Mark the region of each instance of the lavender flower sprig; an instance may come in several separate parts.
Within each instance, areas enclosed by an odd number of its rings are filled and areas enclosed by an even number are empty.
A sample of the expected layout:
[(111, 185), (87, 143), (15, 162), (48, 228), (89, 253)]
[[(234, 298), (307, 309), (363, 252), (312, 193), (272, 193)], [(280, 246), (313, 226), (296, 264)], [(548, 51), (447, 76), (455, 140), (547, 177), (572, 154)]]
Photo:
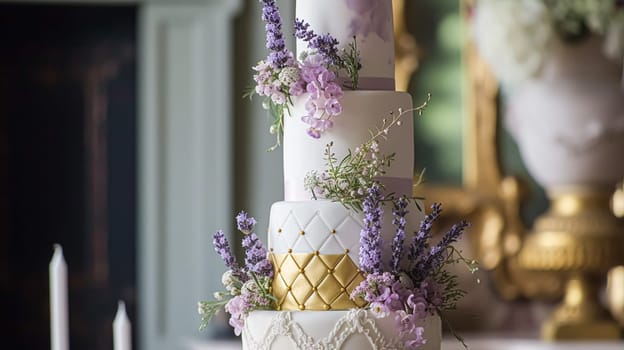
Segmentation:
[(416, 278), (419, 282), (429, 271), (425, 271), (423, 264), (424, 260), (423, 255), (429, 248), (428, 242), (432, 235), (431, 231), (433, 222), (440, 216), (442, 210), (440, 203), (435, 203), (431, 206), (432, 212), (424, 217), (426, 218), (421, 223), (418, 231), (413, 238), (408, 255), (409, 260), (411, 263), (411, 272), (413, 276), (419, 276)]
[(240, 275), (242, 271), (233, 255), (230, 247), (229, 242), (225, 236), (224, 232), (222, 230), (218, 230), (214, 235), (213, 242), (214, 248), (218, 255), (220, 256), (227, 268), (231, 269), (235, 273)]
[(251, 217), (249, 217), (247, 213), (245, 211), (241, 211), (236, 217), (237, 229), (240, 231), (245, 234), (250, 234), (253, 230), (257, 222), (255, 218)]
[(452, 244), (456, 242), (460, 238), (464, 231), (469, 225), (467, 221), (463, 220), (457, 224), (453, 225), (451, 229), (445, 234), (438, 244), (430, 249), (429, 255), (424, 263), (424, 269), (431, 271), (438, 271), (440, 268), (446, 257), (445, 254)]
[(295, 19), (294, 27), (295, 31), (295, 36), (307, 43), (309, 49), (322, 55), (327, 64), (334, 67), (339, 70), (344, 70), (350, 79), (351, 84), (347, 86), (354, 90), (358, 88), (359, 70), (362, 68), (359, 51), (357, 47), (357, 42), (354, 36), (353, 41), (340, 52), (338, 48), (339, 43), (338, 40), (329, 34), (319, 35), (309, 28), (311, 26), (306, 22), (299, 19)]
[(211, 318), (224, 308), (230, 315), (229, 322), (238, 336), (242, 332), (247, 315), (254, 310), (261, 310), (274, 309), (276, 300), (272, 293), (271, 287), (273, 274), (273, 269), (268, 257), (266, 249), (253, 230), (257, 221), (242, 210), (236, 217), (237, 228), (246, 235), (241, 244), (245, 251), (245, 266), (241, 269), (231, 251), (229, 243), (222, 230), (215, 232), (213, 244), (217, 253), (223, 259), (224, 263), (229, 269), (225, 271), (222, 277), (222, 282), (226, 291), (215, 293), (215, 300), (198, 302), (198, 311), (202, 319), (200, 330), (205, 329)]
[[(394, 153), (388, 155), (380, 153), (380, 143), (386, 140), (391, 129), (402, 125), (402, 116), (416, 112), (420, 115), (428, 103), (430, 96), (428, 95), (427, 100), (417, 107), (404, 110), (399, 108), (397, 113), (391, 111), (388, 116), (381, 119), (381, 123), (370, 131), (370, 138), (354, 150), (349, 149), (343, 159), (338, 159), (333, 149), (333, 141), (327, 144), (325, 150), (326, 170), (320, 173), (313, 171), (307, 173), (304, 182), (305, 189), (309, 191), (314, 199), (325, 198), (342, 203), (347, 208), (360, 212), (362, 211), (363, 201), (373, 183), (378, 183), (377, 178), (384, 175), (394, 159)], [(389, 201), (395, 197), (388, 195), (383, 201)]]
[(286, 48), (285, 41), (281, 30), (282, 26), (279, 10), (275, 3), (275, 0), (258, 0), (264, 4), (263, 9), (262, 18), (265, 23), (266, 35), (266, 46), (270, 51), (268, 59), (269, 64), (275, 69), (283, 68), (286, 64), (290, 56), (290, 52)]
[(309, 29), (309, 24), (300, 19), (295, 19), (294, 28), (296, 37), (308, 43), (308, 48), (316, 51), (322, 55), (328, 63), (340, 67), (343, 65), (342, 58), (338, 55), (338, 47), (339, 41), (329, 34), (321, 35), (317, 35), (313, 30)]
[(368, 195), (365, 199), (363, 204), (364, 220), (364, 226), (361, 231), (360, 238), (360, 248), (359, 261), (360, 269), (366, 273), (379, 273), (381, 268), (381, 248), (382, 244), (381, 231), (381, 223), (383, 212), (381, 205), (382, 195), (378, 184), (374, 183), (368, 191)]
[(403, 248), (405, 236), (406, 218), (408, 201), (406, 197), (401, 197), (396, 201), (394, 202), (393, 215), (393, 224), (396, 228), (396, 234), (394, 237), (392, 244), (392, 256), (390, 265), (392, 273), (397, 274), (399, 271), (399, 267), (403, 254)]
[(273, 277), (273, 269), (271, 264), (267, 257), (267, 252), (264, 246), (255, 233), (252, 232), (243, 239), (242, 244), (245, 251), (245, 270), (254, 274), (271, 278)]

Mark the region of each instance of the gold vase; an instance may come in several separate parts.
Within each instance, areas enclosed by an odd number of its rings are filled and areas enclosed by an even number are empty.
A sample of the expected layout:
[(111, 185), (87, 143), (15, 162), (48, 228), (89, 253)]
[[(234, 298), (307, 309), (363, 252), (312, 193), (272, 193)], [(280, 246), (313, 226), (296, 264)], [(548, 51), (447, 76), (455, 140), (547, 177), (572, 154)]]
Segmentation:
[(618, 339), (621, 335), (620, 328), (607, 311), (599, 302), (599, 289), (609, 269), (624, 262), (624, 226), (622, 221), (613, 215), (609, 205), (610, 197), (609, 191), (589, 188), (576, 188), (551, 194), (551, 207), (548, 212), (536, 220), (533, 232), (528, 237), (519, 256), (519, 263), (524, 269), (556, 273), (567, 279), (564, 299), (542, 328), (542, 338), (550, 340), (599, 339)]

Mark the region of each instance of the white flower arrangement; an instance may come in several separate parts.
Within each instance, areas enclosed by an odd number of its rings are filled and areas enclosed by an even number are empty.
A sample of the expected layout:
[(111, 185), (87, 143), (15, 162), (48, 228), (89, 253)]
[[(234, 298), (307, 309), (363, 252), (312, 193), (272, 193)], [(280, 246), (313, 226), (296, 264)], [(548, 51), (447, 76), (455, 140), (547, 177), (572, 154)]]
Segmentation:
[(571, 45), (594, 35), (600, 36), (604, 39), (602, 48), (604, 56), (621, 63), (624, 55), (624, 1), (614, 0), (477, 0), (473, 13), (472, 22), (473, 34), (480, 53), (491, 66), (497, 77), (504, 83), (511, 88), (539, 75), (549, 52), (561, 45)]

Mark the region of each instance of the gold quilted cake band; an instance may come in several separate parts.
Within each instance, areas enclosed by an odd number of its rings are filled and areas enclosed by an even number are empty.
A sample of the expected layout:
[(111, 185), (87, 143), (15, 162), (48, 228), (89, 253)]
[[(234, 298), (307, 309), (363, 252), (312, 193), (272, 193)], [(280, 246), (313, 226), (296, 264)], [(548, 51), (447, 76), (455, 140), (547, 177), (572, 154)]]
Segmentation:
[(279, 254), (271, 253), (270, 257), (275, 272), (272, 285), (273, 293), (278, 298), (278, 310), (339, 310), (359, 307), (365, 304), (363, 300), (350, 300), (350, 294), (364, 279), (363, 275), (357, 266), (347, 254), (327, 255), (316, 253), (295, 253)]

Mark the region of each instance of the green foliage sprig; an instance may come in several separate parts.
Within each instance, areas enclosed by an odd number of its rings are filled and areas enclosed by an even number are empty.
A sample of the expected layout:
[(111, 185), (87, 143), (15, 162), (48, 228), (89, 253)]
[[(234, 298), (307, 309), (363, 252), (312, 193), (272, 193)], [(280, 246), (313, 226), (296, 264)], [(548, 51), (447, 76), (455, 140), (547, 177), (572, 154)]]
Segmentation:
[[(401, 119), (404, 115), (416, 112), (420, 115), (430, 100), (429, 94), (427, 100), (417, 107), (405, 110), (399, 109), (397, 113), (391, 111), (387, 118), (383, 118), (381, 124), (370, 131), (370, 138), (354, 150), (349, 149), (344, 157), (339, 160), (333, 150), (333, 142), (327, 144), (323, 155), (326, 162), (326, 169), (320, 173), (316, 171), (311, 171), (306, 175), (304, 183), (305, 189), (311, 192), (313, 198), (327, 198), (341, 203), (348, 208), (358, 211), (362, 211), (362, 204), (367, 195), (367, 189), (371, 187), (374, 182), (378, 182), (377, 178), (384, 175), (395, 158), (395, 154), (381, 155), (379, 151), (379, 143), (386, 140), (390, 129), (394, 127), (401, 127)], [(391, 193), (386, 195), (384, 201), (391, 201), (396, 197)]]

